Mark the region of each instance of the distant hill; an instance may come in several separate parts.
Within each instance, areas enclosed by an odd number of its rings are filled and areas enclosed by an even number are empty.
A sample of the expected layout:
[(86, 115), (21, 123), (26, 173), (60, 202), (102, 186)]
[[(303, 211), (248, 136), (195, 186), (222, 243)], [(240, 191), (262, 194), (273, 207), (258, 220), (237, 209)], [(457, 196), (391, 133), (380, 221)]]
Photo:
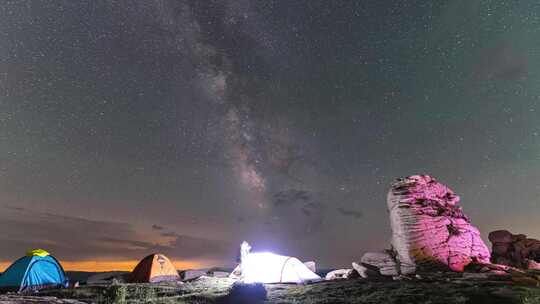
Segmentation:
[(66, 275), (72, 283), (77, 281), (82, 282), (86, 282), (87, 279), (92, 276), (98, 273), (99, 272), (93, 272), (75, 271), (66, 271)]

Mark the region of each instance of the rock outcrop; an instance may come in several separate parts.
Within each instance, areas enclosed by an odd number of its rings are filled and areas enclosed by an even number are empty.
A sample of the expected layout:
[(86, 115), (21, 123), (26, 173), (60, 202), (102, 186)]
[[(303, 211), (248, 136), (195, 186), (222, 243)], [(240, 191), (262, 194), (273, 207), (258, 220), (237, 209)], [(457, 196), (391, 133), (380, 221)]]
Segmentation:
[(497, 230), (499, 231), (494, 231), (489, 234), (489, 239), (492, 243), (492, 255), (491, 260), (493, 263), (506, 265), (524, 269), (533, 269), (540, 270), (540, 240), (528, 238), (526, 235), (520, 234), (512, 234), (511, 232), (504, 230)]
[(427, 175), (415, 175), (398, 179), (392, 186), (388, 194), (387, 201), (392, 231), (392, 249), (382, 253), (368, 253), (362, 259), (363, 264), (377, 266), (382, 274), (387, 275), (412, 274), (418, 270), (449, 269), (455, 271), (463, 271), (466, 266), (472, 262), (483, 263), (490, 263), (490, 253), (480, 236), (478, 229), (471, 224), (459, 205), (459, 197), (449, 188)]
[(447, 267), (454, 271), (463, 271), (465, 267), (472, 262), (489, 263), (490, 259), (490, 253), (480, 236), (479, 230), (471, 224), (458, 204), (460, 199), (453, 191), (430, 176), (424, 175), (417, 175), (399, 179), (393, 184), (388, 194), (387, 203), (390, 214), (392, 233), (392, 246), (395, 251), (401, 274), (414, 273), (417, 267), (428, 266), (440, 266)]

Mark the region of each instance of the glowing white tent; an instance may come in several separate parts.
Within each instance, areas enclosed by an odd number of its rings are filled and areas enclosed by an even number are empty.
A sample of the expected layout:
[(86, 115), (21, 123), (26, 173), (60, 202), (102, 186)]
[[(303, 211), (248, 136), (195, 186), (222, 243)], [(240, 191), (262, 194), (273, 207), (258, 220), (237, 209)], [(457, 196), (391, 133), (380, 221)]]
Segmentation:
[(313, 272), (297, 258), (279, 255), (268, 252), (262, 252), (250, 253), (251, 248), (247, 242), (243, 242), (241, 246), (241, 263), (239, 267), (240, 273), (240, 280), (246, 283), (301, 283), (322, 280), (319, 276)]

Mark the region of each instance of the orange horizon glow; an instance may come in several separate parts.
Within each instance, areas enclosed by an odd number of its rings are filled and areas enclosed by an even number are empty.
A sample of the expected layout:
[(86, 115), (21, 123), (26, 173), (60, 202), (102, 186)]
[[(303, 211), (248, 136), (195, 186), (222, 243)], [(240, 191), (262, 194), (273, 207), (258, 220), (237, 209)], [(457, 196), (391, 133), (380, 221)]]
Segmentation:
[[(139, 261), (137, 260), (128, 260), (124, 261), (61, 261), (61, 265), (62, 265), (65, 271), (79, 271), (94, 272), (117, 271), (131, 271), (136, 266)], [(205, 265), (203, 263), (194, 261), (172, 261), (172, 262), (176, 269), (180, 270), (185, 269), (190, 269), (201, 268)], [(0, 262), (0, 273), (6, 270), (13, 262)]]

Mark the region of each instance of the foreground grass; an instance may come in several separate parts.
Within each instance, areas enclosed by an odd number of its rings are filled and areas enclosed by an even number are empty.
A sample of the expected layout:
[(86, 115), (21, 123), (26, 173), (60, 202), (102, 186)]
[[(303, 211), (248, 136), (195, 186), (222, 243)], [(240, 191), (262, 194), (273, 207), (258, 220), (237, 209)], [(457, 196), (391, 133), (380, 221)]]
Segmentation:
[(260, 300), (260, 295), (243, 298), (241, 292), (233, 296), (230, 292), (234, 282), (228, 279), (208, 278), (204, 277), (191, 282), (180, 284), (175, 283), (165, 284), (117, 284), (86, 286), (75, 289), (50, 290), (40, 294), (65, 299), (74, 299), (87, 303), (155, 303), (242, 304), (274, 303), (278, 304), (309, 303), (319, 304), (328, 303), (345, 303), (374, 304), (378, 303), (397, 304), (422, 303), (427, 304), (474, 304), (478, 303), (509, 304), (540, 304), (540, 288), (534, 280), (516, 282), (508, 279), (471, 279), (452, 274), (445, 274), (434, 277), (395, 281), (390, 280), (378, 281), (370, 281), (361, 279), (327, 282), (305, 285), (273, 284), (265, 285), (261, 292), (266, 293), (266, 300)]

